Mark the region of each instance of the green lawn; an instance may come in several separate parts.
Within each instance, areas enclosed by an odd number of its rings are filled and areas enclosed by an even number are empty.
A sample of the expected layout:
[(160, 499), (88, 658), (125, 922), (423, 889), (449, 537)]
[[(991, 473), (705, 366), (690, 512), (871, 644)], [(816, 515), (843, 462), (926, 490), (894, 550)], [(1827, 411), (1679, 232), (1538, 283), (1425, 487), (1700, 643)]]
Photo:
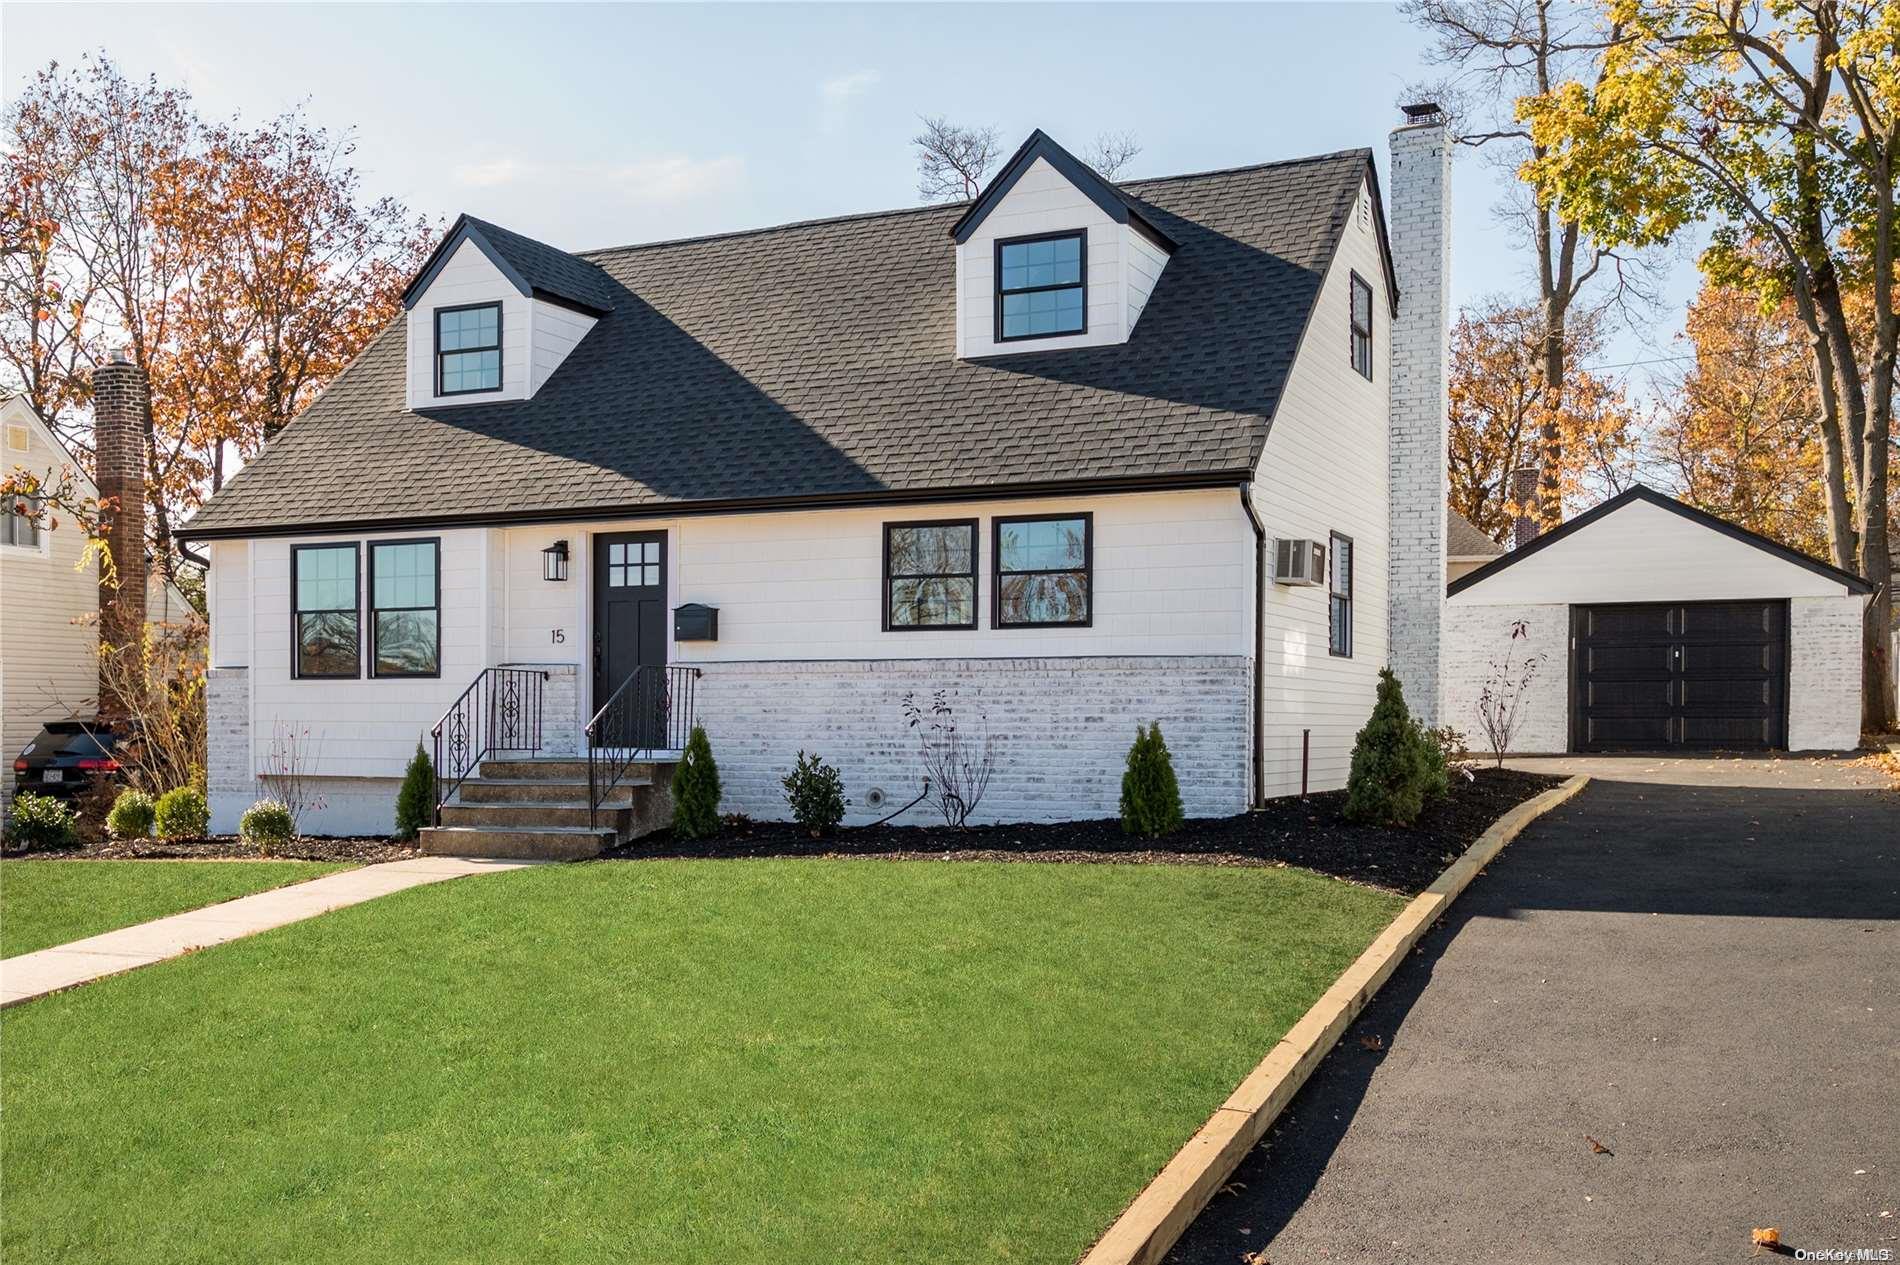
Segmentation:
[(12, 861), (0, 865), (0, 959), (21, 954), (349, 868), (343, 864), (294, 862), (50, 861)]
[(764, 1262), (1073, 1261), (1399, 908), (1402, 899), (1296, 870), (910, 862), (682, 861), (544, 867), (414, 889), (9, 1010), (0, 1015), (0, 1180), (7, 1192), (0, 1255), (11, 1265), (42, 1261)]

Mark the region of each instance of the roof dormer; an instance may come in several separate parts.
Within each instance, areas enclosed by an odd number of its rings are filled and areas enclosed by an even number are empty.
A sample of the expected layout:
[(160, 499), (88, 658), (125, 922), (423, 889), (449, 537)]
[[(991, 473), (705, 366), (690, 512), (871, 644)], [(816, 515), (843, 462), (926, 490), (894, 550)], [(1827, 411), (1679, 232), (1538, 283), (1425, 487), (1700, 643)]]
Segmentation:
[(1176, 244), (1116, 187), (1038, 129), (1028, 138), (950, 230), (957, 249), (957, 356), (968, 358), (1126, 343)]
[(406, 290), (408, 356), (406, 399), (410, 409), (532, 398), (598, 320), (612, 311), (614, 283), (598, 265), (467, 215), (460, 216)]

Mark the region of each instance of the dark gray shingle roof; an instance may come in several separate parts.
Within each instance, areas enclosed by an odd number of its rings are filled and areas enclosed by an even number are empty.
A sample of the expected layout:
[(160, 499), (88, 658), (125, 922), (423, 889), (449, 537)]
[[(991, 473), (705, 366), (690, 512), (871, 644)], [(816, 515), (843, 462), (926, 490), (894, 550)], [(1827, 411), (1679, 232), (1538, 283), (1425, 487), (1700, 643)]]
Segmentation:
[(1219, 482), (1253, 469), (1326, 269), (1370, 165), (1368, 150), (1123, 186), (1144, 214), (1179, 244), (1126, 345), (964, 360), (954, 357), (954, 250), (945, 235), (963, 207), (931, 207), (589, 253), (611, 284), (611, 308), (532, 400), (405, 410), (403, 323), (382, 332), (342, 376), (186, 526), (187, 536), (256, 534), (314, 527), (593, 517), (745, 502), (895, 501), (954, 491), (1002, 491), (1040, 485)]
[(1492, 557), (1502, 555), (1505, 549), (1458, 511), (1447, 508), (1446, 553), (1448, 557)]

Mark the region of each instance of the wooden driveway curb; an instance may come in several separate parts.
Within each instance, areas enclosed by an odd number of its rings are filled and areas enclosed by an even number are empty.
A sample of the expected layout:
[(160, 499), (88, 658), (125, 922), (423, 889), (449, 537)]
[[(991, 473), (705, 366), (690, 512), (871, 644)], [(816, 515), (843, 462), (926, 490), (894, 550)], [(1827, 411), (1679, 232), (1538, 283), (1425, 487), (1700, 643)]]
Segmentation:
[(1290, 1030), (1084, 1256), (1080, 1265), (1156, 1265), (1219, 1189), (1411, 949), (1476, 875), (1529, 823), (1575, 796), (1591, 779), (1578, 775), (1515, 807), (1498, 819), (1390, 924)]

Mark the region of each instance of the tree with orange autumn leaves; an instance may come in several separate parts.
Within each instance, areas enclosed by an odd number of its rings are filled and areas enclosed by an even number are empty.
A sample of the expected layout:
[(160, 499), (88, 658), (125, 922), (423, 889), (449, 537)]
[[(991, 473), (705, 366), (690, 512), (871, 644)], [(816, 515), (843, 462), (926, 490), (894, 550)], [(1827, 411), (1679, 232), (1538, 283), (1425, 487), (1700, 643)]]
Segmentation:
[(1567, 503), (1600, 500), (1635, 483), (1643, 422), (1619, 384), (1582, 366), (1602, 350), (1601, 314), (1571, 312), (1565, 335), (1566, 381), (1554, 416), (1549, 415), (1544, 380), (1547, 323), (1537, 305), (1494, 300), (1462, 312), (1452, 330), (1449, 384), (1449, 495), (1451, 506), (1494, 539), (1504, 542), (1517, 515), (1538, 516), (1538, 506), (1512, 500), (1512, 472), (1521, 468), (1538, 469), (1547, 490), (1552, 455), (1558, 488)]
[[(350, 161), (355, 144), (293, 111), (256, 127), (205, 122), (183, 90), (126, 78), (109, 60), (96, 56), (68, 69), (49, 64), (7, 108), (0, 256), (0, 371), (88, 465), (90, 460), (89, 372), (123, 345), (151, 382), (147, 495), (154, 564), (175, 579), (182, 553), (172, 538), (177, 522), (224, 482), (229, 455), (247, 460), (296, 415), (399, 310), (400, 292), (429, 249), (436, 228), (390, 199), (367, 200)], [(98, 508), (76, 500), (68, 473), (49, 483), (19, 470), (0, 472), (0, 492), (36, 495), (47, 513), (63, 509), (88, 525)]]

